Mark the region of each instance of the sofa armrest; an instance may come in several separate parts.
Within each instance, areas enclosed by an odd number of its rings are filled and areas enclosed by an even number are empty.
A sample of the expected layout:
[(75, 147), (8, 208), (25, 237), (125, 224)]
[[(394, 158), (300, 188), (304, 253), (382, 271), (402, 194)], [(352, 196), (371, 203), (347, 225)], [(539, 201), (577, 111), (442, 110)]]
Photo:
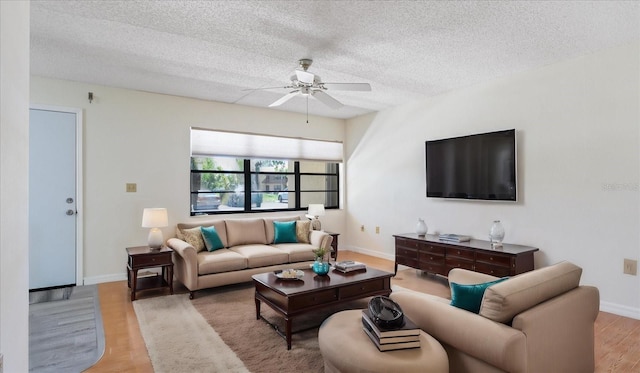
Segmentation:
[(460, 268), (454, 268), (449, 271), (448, 277), (449, 283), (455, 283), (465, 285), (479, 284), (491, 281), (497, 280), (498, 277), (493, 276)]
[(406, 315), (424, 331), (443, 343), (505, 371), (514, 372), (524, 372), (526, 368), (526, 339), (525, 334), (504, 324), (498, 323), (473, 313), (452, 306), (435, 296), (410, 290), (404, 290), (391, 292), (391, 298), (399, 304)]
[(174, 264), (174, 272), (177, 279), (190, 290), (193, 291), (197, 290), (198, 265), (197, 254), (195, 248), (186, 242), (176, 238), (170, 238), (167, 242), (168, 246), (173, 249), (176, 255), (173, 256)]
[(333, 237), (324, 231), (312, 230), (309, 237), (310, 239), (310, 244), (317, 248), (323, 248), (329, 252), (333, 251), (331, 245)]
[(559, 296), (553, 298), (516, 315), (512, 322), (513, 328), (518, 329), (527, 335), (528, 355), (528, 372), (594, 372), (594, 324), (599, 312), (599, 293), (597, 288), (589, 286), (580, 286)]

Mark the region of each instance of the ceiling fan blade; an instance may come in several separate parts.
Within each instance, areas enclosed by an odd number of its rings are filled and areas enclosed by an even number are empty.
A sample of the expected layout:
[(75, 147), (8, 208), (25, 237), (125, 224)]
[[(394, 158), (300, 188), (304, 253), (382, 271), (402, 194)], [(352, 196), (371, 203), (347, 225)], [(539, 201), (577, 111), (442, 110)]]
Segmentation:
[(343, 104), (324, 92), (319, 90), (315, 90), (312, 94), (317, 99), (333, 109), (337, 109), (342, 108)]
[(371, 87), (369, 83), (323, 83), (322, 85), (326, 88), (332, 90), (355, 91), (371, 91)]
[(278, 89), (286, 89), (297, 88), (289, 84), (289, 86), (281, 86), (269, 87), (253, 88), (249, 88), (243, 89), (240, 91), (255, 91), (259, 90)]
[(295, 96), (298, 95), (299, 91), (300, 90), (295, 90), (282, 97), (276, 101), (269, 105), (269, 107), (274, 107), (279, 106), (286, 102)]
[(299, 82), (305, 83), (308, 84), (313, 84), (315, 76), (315, 75), (306, 71), (299, 70), (295, 70), (295, 73)]

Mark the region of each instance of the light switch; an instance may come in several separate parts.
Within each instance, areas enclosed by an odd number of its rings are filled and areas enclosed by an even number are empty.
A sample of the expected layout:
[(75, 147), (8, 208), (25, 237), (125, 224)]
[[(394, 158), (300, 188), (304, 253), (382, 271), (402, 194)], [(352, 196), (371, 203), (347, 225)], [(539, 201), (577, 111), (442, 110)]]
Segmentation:
[(137, 190), (137, 184), (135, 183), (127, 183), (126, 186), (126, 192), (136, 192)]

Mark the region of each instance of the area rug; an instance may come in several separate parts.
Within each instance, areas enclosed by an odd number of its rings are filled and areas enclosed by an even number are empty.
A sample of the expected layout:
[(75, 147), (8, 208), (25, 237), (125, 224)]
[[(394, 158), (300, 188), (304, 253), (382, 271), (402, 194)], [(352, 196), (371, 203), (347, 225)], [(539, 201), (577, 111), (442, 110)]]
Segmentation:
[(191, 304), (187, 293), (167, 296), (137, 300), (133, 304), (144, 341), (155, 373), (184, 372), (229, 372), (238, 373), (249, 372), (242, 362)]
[[(363, 299), (324, 309), (293, 319), (292, 350), (287, 350), (286, 343), (265, 320), (257, 320), (255, 312), (254, 289), (252, 284), (241, 284), (196, 292), (196, 299), (190, 301), (185, 294), (138, 300), (133, 303), (155, 372), (183, 371), (188, 372), (225, 372), (246, 371), (258, 373), (283, 371), (302, 372), (323, 372), (323, 361), (319, 350), (317, 337), (318, 327), (327, 316), (345, 309), (365, 308), (369, 299)], [(284, 319), (266, 305), (262, 305), (261, 315), (284, 331)], [(242, 362), (242, 367), (216, 365), (223, 361), (233, 361), (235, 358)], [(163, 316), (159, 317), (152, 316), (157, 312), (162, 312)], [(218, 344), (218, 337), (224, 346)], [(167, 329), (166, 334), (159, 332)], [(204, 342), (208, 337), (212, 341)], [(192, 328), (192, 323), (199, 325)]]
[(93, 365), (100, 359), (104, 352), (105, 345), (104, 333), (97, 288), (96, 284), (30, 293), (29, 318), (29, 371), (33, 373), (54, 372), (81, 372)]

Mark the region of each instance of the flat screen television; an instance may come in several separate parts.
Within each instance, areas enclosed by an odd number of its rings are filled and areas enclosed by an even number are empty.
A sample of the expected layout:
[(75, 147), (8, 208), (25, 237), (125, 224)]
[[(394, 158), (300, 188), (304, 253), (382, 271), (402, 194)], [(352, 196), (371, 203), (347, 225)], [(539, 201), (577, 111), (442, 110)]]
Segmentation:
[(516, 142), (515, 129), (506, 130), (444, 139), (426, 141), (426, 189), (427, 197), (477, 200), (517, 201)]

